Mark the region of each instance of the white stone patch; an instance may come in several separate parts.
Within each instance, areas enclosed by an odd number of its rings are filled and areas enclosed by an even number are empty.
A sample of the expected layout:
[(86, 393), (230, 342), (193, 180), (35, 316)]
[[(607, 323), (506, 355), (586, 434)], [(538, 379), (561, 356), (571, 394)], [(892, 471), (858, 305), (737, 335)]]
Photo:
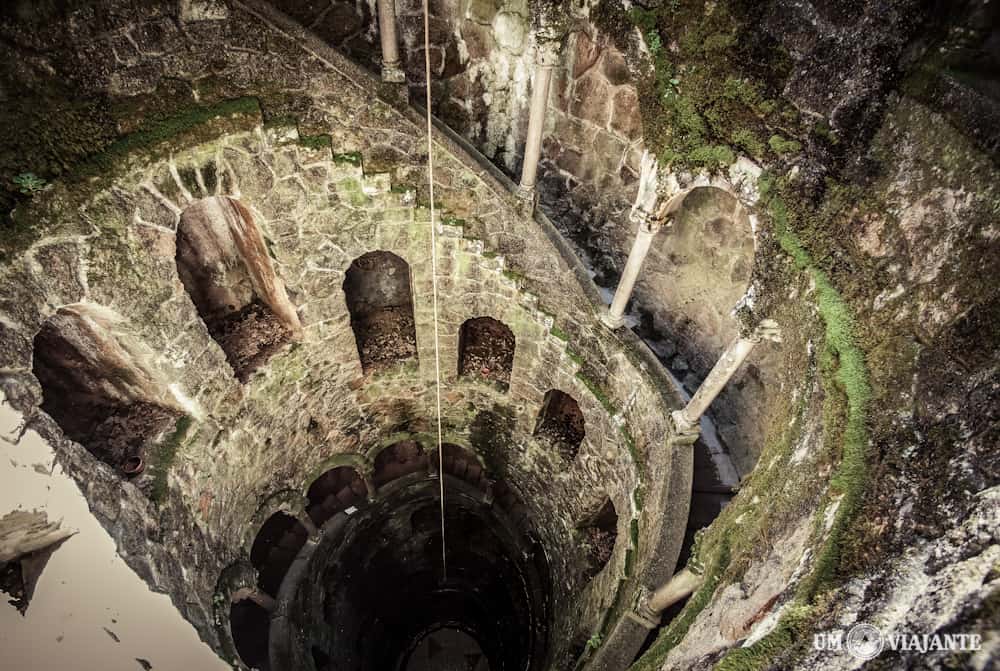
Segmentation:
[(886, 289), (876, 296), (873, 302), (873, 307), (875, 310), (879, 310), (889, 302), (897, 298), (905, 293), (905, 289), (902, 284), (898, 284), (895, 288), (891, 290)]

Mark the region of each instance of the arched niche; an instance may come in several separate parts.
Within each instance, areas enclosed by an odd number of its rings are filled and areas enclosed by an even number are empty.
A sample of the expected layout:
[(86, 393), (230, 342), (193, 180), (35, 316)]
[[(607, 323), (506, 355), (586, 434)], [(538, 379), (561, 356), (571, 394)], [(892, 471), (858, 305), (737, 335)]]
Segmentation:
[[(443, 443), (441, 447), (441, 458), (444, 472), (461, 479), (484, 492), (489, 491), (492, 483), (481, 463), (474, 453), (458, 445), (450, 443)], [(439, 457), (436, 452), (430, 456), (430, 467), (433, 472), (438, 472)]]
[(363, 505), (367, 498), (367, 486), (357, 470), (349, 466), (338, 466), (327, 471), (321, 475), (310, 485), (307, 495), (308, 500), (307, 513), (317, 526), (321, 526), (334, 515), (344, 510)]
[(119, 318), (107, 309), (91, 305), (76, 305), (62, 308), (44, 322), (33, 340), (33, 373), (39, 382), (43, 393), (41, 408), (58, 424), (66, 436), (82, 445), (97, 458), (127, 475), (138, 475), (153, 458), (153, 444), (174, 430), (183, 414), (170, 393), (168, 385), (156, 376), (145, 360), (149, 355), (119, 332)]
[(373, 485), (377, 488), (393, 480), (415, 472), (427, 472), (427, 456), (423, 448), (418, 442), (411, 440), (405, 440), (393, 444), (380, 451), (374, 461), (372, 476)]
[(265, 592), (273, 597), (277, 597), (281, 583), (290, 566), (308, 538), (308, 531), (298, 520), (284, 512), (279, 511), (269, 517), (258, 532), (251, 549), (250, 556), (251, 563), (258, 573), (258, 586)]
[(270, 613), (262, 606), (249, 598), (242, 598), (233, 602), (230, 607), (230, 627), (236, 651), (240, 658), (247, 667), (261, 671), (270, 671), (269, 648)]
[[(703, 377), (729, 342), (737, 335), (737, 323), (730, 313), (745, 294), (749, 286), (755, 251), (754, 233), (748, 212), (735, 196), (721, 188), (705, 186), (692, 189), (679, 201), (672, 215), (672, 224), (659, 232), (643, 267), (637, 291), (645, 309), (652, 313), (653, 324), (668, 336), (683, 361), (672, 367), (682, 380), (688, 367), (695, 375)], [(691, 392), (698, 386), (692, 379), (686, 385)]]
[(409, 265), (397, 255), (384, 251), (373, 251), (360, 256), (352, 262), (346, 273), (343, 288), (362, 367), (365, 373), (380, 371), (396, 363), (417, 358), (416, 337)]
[(581, 543), (586, 552), (586, 565), (584, 571), (585, 579), (589, 580), (601, 572), (613, 555), (618, 533), (618, 515), (612, 500), (608, 496), (595, 514), (578, 526)]
[(537, 439), (550, 445), (567, 461), (573, 461), (585, 436), (585, 420), (578, 403), (573, 397), (558, 389), (551, 389), (545, 395), (534, 433)]
[(505, 390), (509, 387), (515, 351), (515, 337), (510, 328), (503, 323), (490, 317), (479, 317), (466, 320), (461, 326), (459, 336), (459, 353), (458, 374), (463, 377), (489, 380), (497, 383)]
[(301, 325), (296, 310), (275, 270), (262, 234), (249, 210), (238, 201), (228, 197), (211, 197), (192, 203), (181, 215), (176, 238), (176, 264), (179, 277), (213, 339), (219, 344), (239, 380), (243, 382), (283, 346), (300, 335)]

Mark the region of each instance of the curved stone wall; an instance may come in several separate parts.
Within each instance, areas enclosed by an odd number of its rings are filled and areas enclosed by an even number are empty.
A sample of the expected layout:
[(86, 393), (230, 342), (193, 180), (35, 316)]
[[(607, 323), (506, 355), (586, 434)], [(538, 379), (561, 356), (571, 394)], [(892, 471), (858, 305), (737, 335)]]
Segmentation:
[[(250, 108), (218, 113), (159, 144), (117, 156), (94, 182), (57, 184), (21, 214), (35, 218), (40, 238), (3, 266), (5, 320), (4, 391), (54, 443), (131, 565), (156, 589), (166, 591), (206, 640), (222, 651), (231, 648), (217, 633), (218, 585), (250, 586), (221, 576), (224, 567), (245, 565), (256, 526), (269, 516), (263, 504), (296, 509), (303, 504), (281, 492), (307, 489), (313, 477), (342, 455), (352, 454), (369, 472), (376, 449), (405, 437), (427, 439), (433, 421), (433, 317), (430, 298), (429, 211), (418, 204), (425, 175), (419, 127), (409, 114), (366, 96), (375, 83), (333, 53), (303, 38), (300, 46), (258, 16), (236, 10), (231, 21), (252, 23), (281, 46), (270, 58), (296, 59), (304, 77), (317, 82), (309, 122), (330, 129), (326, 141), (301, 136), (294, 125), (263, 124)], [(602, 628), (614, 606), (629, 601), (619, 589), (654, 585), (673, 570), (686, 517), (690, 483), (690, 452), (666, 447), (666, 416), (680, 403), (636, 341), (607, 332), (595, 318), (594, 294), (552, 230), (520, 216), (506, 188), (446, 136), (436, 136), (435, 158), (442, 222), (438, 238), (440, 346), (446, 441), (468, 447), (511, 486), (528, 508), (546, 549), (553, 577), (553, 640), (560, 644)], [(147, 443), (157, 465), (130, 482), (100, 464), (36, 410), (41, 398), (31, 368), (33, 334), (57, 306), (72, 304), (97, 305), (119, 312), (139, 341), (152, 350), (169, 390), (189, 419)], [(303, 327), (300, 339), (281, 348), (241, 384), (192, 302), (176, 270), (176, 229), (185, 209), (214, 195), (235, 199), (249, 214)], [(411, 272), (417, 360), (367, 376), (362, 371), (343, 288), (345, 273), (353, 260), (371, 251), (390, 251), (406, 261)], [(488, 316), (508, 325), (516, 340), (509, 390), (458, 375), (458, 330), (467, 319)], [(566, 392), (578, 402), (586, 424), (585, 436), (572, 463), (531, 436), (546, 393), (552, 388)], [(605, 570), (586, 584), (577, 569), (585, 561), (574, 530), (610, 496), (618, 513), (617, 545)], [(389, 145), (406, 156), (377, 174), (363, 170), (366, 158)]]

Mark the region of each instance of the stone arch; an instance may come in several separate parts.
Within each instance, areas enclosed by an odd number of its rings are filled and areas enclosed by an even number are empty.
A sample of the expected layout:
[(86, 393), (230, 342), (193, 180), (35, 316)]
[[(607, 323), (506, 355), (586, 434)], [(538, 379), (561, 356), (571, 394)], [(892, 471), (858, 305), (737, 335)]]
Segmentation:
[(83, 446), (98, 459), (129, 476), (138, 476), (153, 457), (151, 447), (174, 429), (184, 414), (170, 393), (168, 385), (156, 375), (145, 360), (147, 355), (119, 329), (119, 318), (111, 311), (99, 306), (79, 304), (61, 308), (44, 322), (34, 338), (32, 371), (43, 391), (41, 407), (59, 426), (67, 437)]
[(284, 577), (299, 551), (308, 539), (308, 533), (305, 527), (294, 517), (282, 511), (278, 511), (271, 515), (263, 524), (257, 534), (250, 552), (250, 561), (258, 573), (257, 585), (265, 592), (273, 597), (277, 597), (279, 588)]
[(489, 380), (498, 384), (506, 391), (509, 387), (513, 365), (516, 342), (514, 334), (506, 324), (490, 317), (478, 317), (466, 320), (462, 325), (459, 332), (458, 355), (458, 373), (460, 377)]
[(368, 488), (361, 474), (352, 466), (337, 466), (325, 472), (312, 482), (307, 493), (308, 503), (306, 511), (318, 528), (336, 514), (347, 509), (363, 505), (367, 499)]
[(397, 255), (386, 251), (373, 251), (356, 258), (346, 272), (343, 288), (362, 368), (365, 373), (377, 372), (399, 362), (417, 358), (416, 334), (409, 263)]
[(245, 383), (250, 375), (287, 343), (299, 337), (302, 329), (297, 313), (286, 292), (284, 284), (275, 271), (264, 238), (250, 211), (236, 199), (224, 196), (215, 196), (195, 201), (182, 212), (177, 230), (175, 262), (180, 280), (212, 337), (220, 346), (239, 380)]
[(409, 474), (417, 472), (426, 472), (428, 465), (428, 458), (424, 448), (415, 440), (404, 440), (392, 444), (379, 451), (375, 457), (372, 473), (372, 480), (374, 487), (378, 488), (391, 481)]
[(592, 579), (601, 572), (608, 563), (613, 555), (618, 534), (618, 514), (615, 506), (610, 497), (606, 497), (601, 506), (596, 512), (577, 527), (586, 553), (586, 565), (584, 569), (584, 575), (587, 580)]
[(239, 657), (248, 668), (264, 671), (270, 671), (269, 647), (270, 613), (262, 606), (248, 597), (244, 596), (231, 602), (229, 617), (234, 646)]
[(658, 234), (654, 241), (640, 281), (640, 292), (646, 295), (644, 303), (658, 329), (670, 334), (680, 360), (669, 364), (692, 392), (728, 343), (737, 335), (738, 325), (731, 312), (748, 290), (755, 252), (755, 237), (749, 213), (737, 197), (718, 186), (698, 186), (674, 198), (670, 204), (672, 223)]
[(558, 389), (551, 389), (545, 394), (533, 436), (549, 444), (567, 461), (574, 461), (585, 436), (585, 419), (578, 403), (572, 396)]
[[(441, 458), (444, 472), (460, 479), (479, 489), (485, 493), (490, 491), (492, 483), (481, 461), (475, 452), (453, 443), (445, 442), (441, 445), (442, 453)], [(439, 465), (438, 455), (434, 453), (429, 458), (431, 471), (437, 473)]]

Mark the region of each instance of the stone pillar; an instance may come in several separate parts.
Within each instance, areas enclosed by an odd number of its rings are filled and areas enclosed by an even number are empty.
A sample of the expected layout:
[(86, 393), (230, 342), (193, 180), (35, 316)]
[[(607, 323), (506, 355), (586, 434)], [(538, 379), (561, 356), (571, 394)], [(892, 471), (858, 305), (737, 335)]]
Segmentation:
[(538, 45), (532, 89), (528, 127), (520, 183), (516, 193), (523, 202), (523, 209), (528, 214), (532, 213), (537, 199), (536, 187), (538, 163), (541, 155), (541, 145), (553, 68), (559, 61), (559, 41), (546, 41)]
[(645, 605), (649, 612), (655, 614), (657, 620), (662, 612), (677, 602), (689, 596), (702, 585), (704, 576), (685, 568), (674, 575), (669, 581), (654, 592), (649, 598)]
[(602, 322), (611, 329), (616, 329), (625, 325), (624, 313), (645, 258), (650, 248), (652, 241), (662, 224), (640, 210), (633, 210), (630, 220), (638, 223), (638, 230), (613, 299), (608, 311), (601, 316)]
[(672, 413), (675, 430), (682, 432), (690, 431), (698, 426), (702, 415), (740, 367), (757, 343), (765, 339), (781, 342), (780, 331), (774, 320), (763, 320), (749, 337), (738, 336), (729, 346), (717, 362), (695, 394), (684, 409)]
[(401, 68), (397, 36), (394, 0), (378, 0), (378, 18), (382, 57), (381, 74), (383, 81), (394, 83), (405, 83), (405, 74)]
[(648, 152), (644, 152), (641, 161), (639, 185), (635, 201), (630, 213), (629, 220), (638, 225), (638, 231), (609, 310), (600, 317), (603, 323), (610, 328), (617, 329), (624, 325), (624, 312), (653, 238), (664, 222), (665, 218), (661, 213), (656, 213), (658, 162)]
[(320, 531), (309, 515), (304, 511), (297, 514), (296, 517), (297, 521), (304, 527), (307, 532), (309, 537), (313, 539), (318, 538)]

